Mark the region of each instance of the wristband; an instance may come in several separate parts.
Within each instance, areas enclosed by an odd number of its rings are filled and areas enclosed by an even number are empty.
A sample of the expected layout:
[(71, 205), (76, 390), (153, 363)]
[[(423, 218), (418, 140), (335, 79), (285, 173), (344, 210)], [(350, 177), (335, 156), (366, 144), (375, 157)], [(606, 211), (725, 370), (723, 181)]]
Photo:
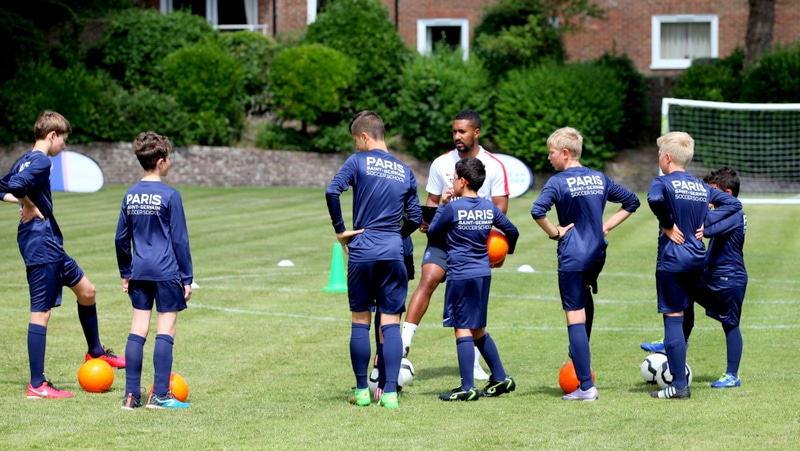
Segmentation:
[(560, 231), (557, 231), (557, 234), (553, 236), (549, 236), (550, 239), (556, 241), (558, 241), (560, 239), (561, 235), (560, 236)]

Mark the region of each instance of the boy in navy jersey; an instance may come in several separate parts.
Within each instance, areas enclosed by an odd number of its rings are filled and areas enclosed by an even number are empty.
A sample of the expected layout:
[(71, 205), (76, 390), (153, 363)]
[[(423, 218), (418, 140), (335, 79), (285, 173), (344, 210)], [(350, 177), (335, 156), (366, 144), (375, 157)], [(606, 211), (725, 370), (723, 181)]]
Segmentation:
[(157, 329), (153, 354), (154, 382), (146, 407), (151, 408), (188, 408), (189, 404), (175, 399), (169, 388), (173, 359), (173, 348), (178, 312), (184, 310), (192, 294), (193, 270), (187, 227), (180, 192), (160, 181), (169, 172), (172, 144), (169, 139), (152, 132), (145, 132), (138, 135), (133, 144), (133, 149), (145, 173), (144, 177), (128, 190), (122, 202), (115, 240), (116, 252), (123, 292), (128, 293), (133, 309), (133, 318), (125, 352), (128, 363), (126, 370), (126, 389), (122, 404), (122, 409), (133, 409), (142, 406), (140, 385), (143, 360), (143, 349), (149, 329), (154, 302), (157, 310)]
[(657, 139), (660, 171), (665, 175), (654, 178), (647, 195), (649, 206), (659, 222), (659, 230), (656, 272), (658, 311), (663, 314), (664, 330), (664, 344), (669, 366), (673, 375), (673, 383), (665, 388), (651, 393), (651, 397), (663, 399), (686, 399), (692, 397), (684, 369), (686, 362), (686, 336), (684, 330), (684, 312), (695, 302), (701, 299), (702, 278), (705, 261), (705, 248), (702, 241), (694, 233), (703, 226), (709, 211), (709, 203), (714, 205), (720, 218), (728, 217), (740, 211), (742, 207), (738, 199), (722, 191), (711, 187), (690, 175), (685, 169), (693, 157), (694, 140), (685, 132), (671, 132)]
[[(384, 391), (378, 403), (385, 408), (398, 408), (397, 383), (403, 351), (399, 325), (400, 315), (404, 311), (408, 285), (408, 276), (405, 265), (403, 239), (419, 227), (422, 220), (415, 178), (410, 168), (389, 153), (385, 141), (385, 129), (381, 118), (373, 111), (362, 111), (355, 116), (350, 125), (350, 132), (358, 151), (347, 159), (326, 189), (327, 208), (338, 240), (348, 255), (347, 285), (351, 316), (350, 354), (356, 385), (349, 398), (350, 403), (367, 407), (371, 402), (367, 379), (371, 350), (370, 338), (371, 310), (376, 309), (383, 341), (379, 357), (380, 369), (385, 375)], [(353, 230), (347, 230), (342, 215), (340, 194), (353, 186)]]
[[(443, 318), (443, 327), (454, 327), (461, 383), (458, 388), (438, 396), (443, 401), (475, 401), (481, 396), (493, 397), (514, 391), (516, 387), (515, 380), (506, 374), (495, 343), (486, 331), (491, 272), (486, 242), (493, 225), (505, 233), (509, 246), (509, 254), (513, 254), (519, 235), (518, 230), (492, 201), (479, 196), (478, 192), (486, 179), (486, 170), (484, 164), (474, 156), (456, 161), (452, 193), (443, 199), (445, 205), (440, 206), (427, 231), (429, 236), (446, 236), (448, 271)], [(483, 356), (491, 371), (490, 380), (481, 394), (475, 387), (473, 366), (476, 348)], [(459, 199), (451, 201), (451, 196)]]
[[(698, 231), (698, 238), (706, 237), (710, 239), (706, 253), (703, 277), (703, 292), (702, 299), (706, 307), (706, 314), (720, 322), (726, 337), (727, 359), (727, 369), (720, 379), (711, 383), (712, 388), (726, 388), (739, 387), (741, 383), (738, 372), (743, 346), (743, 342), (739, 324), (748, 278), (744, 262), (743, 251), (747, 223), (746, 214), (742, 211), (726, 217), (726, 213), (712, 209), (708, 213), (703, 229)], [(704, 178), (704, 182), (733, 196), (738, 197), (740, 182), (736, 171), (729, 167), (723, 167), (707, 174)]]
[(125, 360), (104, 349), (99, 337), (95, 298), (96, 290), (77, 263), (64, 251), (62, 234), (55, 218), (50, 185), (51, 160), (47, 157), (58, 155), (64, 148), (66, 140), (72, 130), (69, 122), (57, 112), (46, 110), (41, 113), (34, 124), (35, 146), (15, 163), (12, 169), (0, 182), (0, 198), (9, 202), (19, 202), (21, 217), (17, 236), (20, 252), (25, 262), (31, 300), (31, 313), (28, 328), (28, 350), (31, 378), (27, 390), (27, 398), (71, 398), (72, 393), (58, 389), (45, 379), (44, 366), (47, 328), (52, 308), (60, 306), (62, 299), (61, 288), (66, 285), (77, 295), (78, 315), (89, 348), (84, 360), (100, 358), (117, 368), (125, 368)]
[[(602, 173), (582, 166), (579, 160), (582, 153), (582, 136), (575, 128), (565, 127), (555, 131), (547, 140), (548, 158), (557, 173), (550, 178), (532, 207), (531, 214), (534, 220), (551, 239), (557, 241), (559, 291), (566, 318), (569, 341), (569, 352), (581, 386), (573, 392), (563, 396), (563, 400), (593, 401), (599, 397), (591, 375), (591, 359), (589, 342), (593, 319), (594, 308), (592, 291), (596, 294), (598, 277), (605, 263), (607, 243), (605, 236), (630, 216), (640, 206), (640, 202), (634, 193), (619, 185)], [(603, 223), (603, 214), (607, 201), (621, 204), (621, 208)], [(557, 208), (558, 225), (554, 226), (545, 216), (553, 205)]]

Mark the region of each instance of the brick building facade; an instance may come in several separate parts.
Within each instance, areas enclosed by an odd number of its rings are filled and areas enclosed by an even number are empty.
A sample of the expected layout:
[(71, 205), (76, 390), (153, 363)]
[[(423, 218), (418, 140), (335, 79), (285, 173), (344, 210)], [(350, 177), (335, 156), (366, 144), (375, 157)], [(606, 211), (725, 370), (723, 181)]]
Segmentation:
[[(748, 16), (748, 0), (593, 0), (596, 4), (606, 11), (607, 20), (585, 18), (580, 22), (584, 29), (577, 34), (565, 36), (566, 49), (571, 62), (596, 58), (607, 52), (629, 55), (641, 73), (656, 76), (674, 74), (688, 66), (693, 58), (727, 56), (738, 46), (743, 48)], [(143, 4), (166, 12), (183, 7), (190, 7), (194, 12), (205, 16), (213, 26), (223, 29), (249, 28), (273, 36), (287, 32), (302, 32), (329, 0), (140, 0)], [(403, 41), (422, 53), (430, 49), (432, 40), (444, 33), (451, 44), (456, 43), (468, 52), (475, 26), (481, 21), (485, 6), (497, 0), (464, 0), (457, 2), (438, 0), (382, 0)], [(800, 0), (775, 0), (774, 43), (791, 44), (800, 41)], [(664, 47), (670, 36), (681, 41)], [(661, 55), (665, 51), (676, 55)]]

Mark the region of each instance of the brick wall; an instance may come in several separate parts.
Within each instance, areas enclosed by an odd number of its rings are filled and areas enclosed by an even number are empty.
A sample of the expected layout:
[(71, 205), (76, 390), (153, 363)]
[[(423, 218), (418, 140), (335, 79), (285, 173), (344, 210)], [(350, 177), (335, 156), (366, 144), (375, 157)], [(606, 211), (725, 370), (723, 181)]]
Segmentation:
[[(613, 50), (618, 54), (627, 54), (633, 61), (640, 72), (647, 75), (656, 74), (662, 75), (674, 73), (677, 71), (651, 71), (651, 16), (659, 14), (716, 14), (719, 19), (719, 55), (723, 57), (730, 55), (737, 46), (744, 47), (749, 8), (747, 0), (674, 0), (670, 1), (646, 0), (594, 0), (598, 5), (607, 11), (607, 20), (586, 19), (580, 23), (585, 29), (580, 33), (565, 36), (565, 46), (571, 61), (580, 61), (593, 59)], [(800, 18), (800, 0), (776, 0), (774, 35), (774, 43), (794, 43), (800, 41), (800, 27), (796, 26)]]

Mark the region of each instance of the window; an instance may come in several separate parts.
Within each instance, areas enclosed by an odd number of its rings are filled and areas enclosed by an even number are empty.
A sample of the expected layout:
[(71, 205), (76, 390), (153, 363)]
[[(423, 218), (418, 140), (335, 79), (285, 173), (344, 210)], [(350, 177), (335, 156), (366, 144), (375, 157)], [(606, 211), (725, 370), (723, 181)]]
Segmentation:
[(215, 29), (224, 30), (248, 30), (266, 33), (266, 25), (258, 24), (258, 0), (160, 0), (160, 8), (163, 13), (167, 13), (183, 9), (204, 17)]
[(468, 59), (469, 39), (469, 23), (468, 19), (419, 19), (417, 22), (417, 49), (420, 54), (430, 54), (438, 45), (446, 45), (452, 48), (461, 48), (464, 60)]
[(327, 4), (328, 0), (307, 0), (307, 25), (315, 22), (318, 15), (324, 9)]
[(676, 69), (685, 69), (689, 67), (693, 59), (710, 57), (714, 58), (718, 57), (718, 17), (714, 15), (654, 15), (651, 22), (652, 30), (652, 60), (650, 68), (655, 70)]

